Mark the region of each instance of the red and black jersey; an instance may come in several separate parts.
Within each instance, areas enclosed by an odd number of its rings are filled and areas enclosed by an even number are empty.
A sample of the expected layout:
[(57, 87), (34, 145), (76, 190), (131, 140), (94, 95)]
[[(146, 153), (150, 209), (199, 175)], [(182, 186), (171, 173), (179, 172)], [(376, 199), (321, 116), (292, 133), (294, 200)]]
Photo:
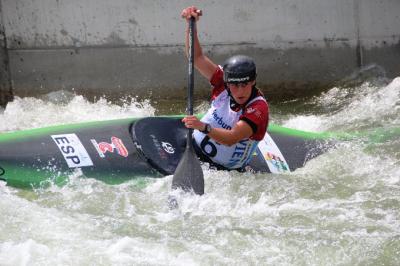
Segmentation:
[[(264, 96), (258, 88), (254, 87), (252, 93), (249, 99), (245, 104), (241, 105), (236, 103), (232, 96), (230, 98), (231, 103), (230, 104), (232, 110), (236, 112), (243, 111), (243, 112), (239, 119), (244, 121), (249, 124), (253, 131), (253, 135), (249, 139), (259, 140), (263, 139), (267, 129), (269, 120), (269, 107), (267, 102)], [(210, 82), (213, 88), (212, 91), (211, 100), (215, 100), (222, 92), (226, 90), (229, 92), (223, 80), (223, 69), (219, 66), (211, 78)], [(252, 101), (257, 98), (259, 98), (259, 100)]]

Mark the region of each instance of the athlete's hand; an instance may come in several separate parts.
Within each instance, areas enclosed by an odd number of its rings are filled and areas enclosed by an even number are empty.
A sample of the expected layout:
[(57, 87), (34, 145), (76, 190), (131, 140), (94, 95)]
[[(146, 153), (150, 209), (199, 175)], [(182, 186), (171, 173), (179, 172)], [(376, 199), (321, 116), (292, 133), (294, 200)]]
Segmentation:
[(196, 116), (187, 116), (183, 118), (182, 121), (188, 129), (189, 128), (196, 129), (201, 131), (205, 129), (205, 124), (199, 120)]
[(195, 6), (191, 6), (184, 9), (183, 10), (181, 13), (181, 17), (187, 20), (187, 21), (192, 17), (194, 17), (196, 21), (198, 21), (200, 16), (202, 15), (202, 11), (196, 7)]

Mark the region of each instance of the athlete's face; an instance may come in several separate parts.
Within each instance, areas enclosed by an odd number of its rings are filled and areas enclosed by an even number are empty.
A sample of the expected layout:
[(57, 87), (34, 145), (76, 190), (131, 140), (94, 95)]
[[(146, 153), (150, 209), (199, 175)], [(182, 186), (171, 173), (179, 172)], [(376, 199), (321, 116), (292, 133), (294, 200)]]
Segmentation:
[(247, 102), (251, 95), (252, 89), (255, 83), (255, 81), (249, 81), (251, 82), (243, 83), (227, 83), (227, 85), (235, 101), (239, 104), (243, 104)]

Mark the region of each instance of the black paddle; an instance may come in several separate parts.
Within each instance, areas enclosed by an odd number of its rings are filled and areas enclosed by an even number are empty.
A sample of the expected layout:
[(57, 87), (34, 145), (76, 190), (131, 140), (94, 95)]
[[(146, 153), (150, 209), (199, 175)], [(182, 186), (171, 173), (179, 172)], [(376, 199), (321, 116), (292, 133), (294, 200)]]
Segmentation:
[[(192, 142), (192, 137), (193, 129), (189, 129), (187, 135), (187, 139), (185, 151), (175, 171), (172, 182), (172, 189), (180, 188), (186, 192), (193, 191), (197, 194), (200, 195), (204, 194), (204, 177), (203, 172), (201, 168), (199, 160), (194, 150)], [(195, 18), (191, 17), (189, 21), (189, 51), (188, 86), (188, 96), (187, 109), (189, 115), (193, 115), (193, 98), (194, 76), (194, 32)]]

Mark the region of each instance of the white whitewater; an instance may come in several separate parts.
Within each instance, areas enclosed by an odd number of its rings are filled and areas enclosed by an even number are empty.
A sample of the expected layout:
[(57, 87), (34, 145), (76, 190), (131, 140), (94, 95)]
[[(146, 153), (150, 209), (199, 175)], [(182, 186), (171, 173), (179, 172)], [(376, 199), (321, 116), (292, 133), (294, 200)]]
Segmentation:
[[(0, 182), (0, 265), (400, 265), (400, 136), (390, 135), (378, 143), (356, 140), (345, 142), (337, 148), (312, 160), (304, 167), (290, 174), (272, 175), (213, 171), (204, 169), (206, 195), (179, 197), (180, 210), (170, 211), (166, 203), (172, 178), (157, 179), (135, 180), (116, 186), (110, 186), (96, 180), (74, 176), (68, 185), (33, 191), (14, 189)], [(271, 114), (272, 120), (294, 128), (317, 131), (373, 132), (377, 128), (390, 129), (400, 127), (400, 77), (386, 85), (378, 86), (367, 83), (355, 88), (334, 88), (304, 104), (299, 113), (280, 111), (273, 107), (279, 115)], [(149, 102), (129, 101), (119, 106), (102, 99), (92, 103), (79, 96), (70, 96), (58, 103), (51, 97), (45, 98), (18, 98), (0, 112), (0, 132), (17, 130), (57, 124), (138, 116), (153, 116), (156, 110)]]

